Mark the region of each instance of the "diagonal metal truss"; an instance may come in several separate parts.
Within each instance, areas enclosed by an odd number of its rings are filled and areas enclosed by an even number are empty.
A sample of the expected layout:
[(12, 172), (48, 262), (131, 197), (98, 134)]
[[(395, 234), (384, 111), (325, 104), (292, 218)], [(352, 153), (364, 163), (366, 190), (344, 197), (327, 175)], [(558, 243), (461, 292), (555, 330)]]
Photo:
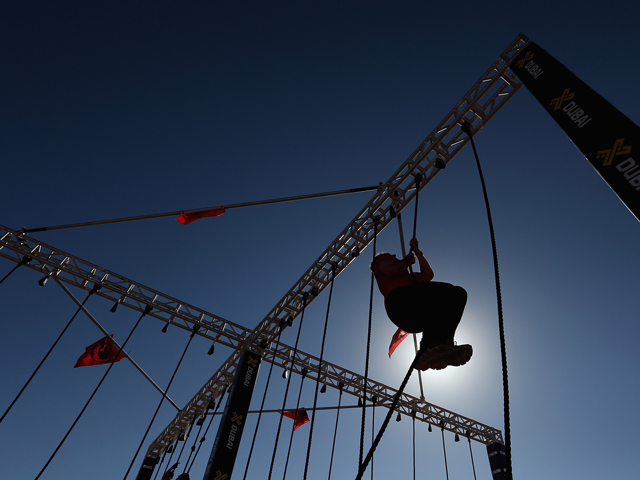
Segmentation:
[[(207, 383), (203, 386), (150, 446), (147, 455), (157, 458), (199, 414), (203, 414), (210, 401), (217, 398), (232, 379), (240, 356), (248, 348), (263, 354), (266, 361), (289, 362), (291, 370), (300, 373), (304, 367), (317, 379), (336, 389), (341, 382), (345, 391), (361, 397), (364, 385), (363, 377), (325, 362), (318, 374), (318, 358), (299, 352), (294, 358), (291, 348), (284, 345), (275, 350), (270, 347), (285, 320), (297, 317), (302, 309), (302, 296), (315, 288), (320, 292), (330, 284), (332, 265), (336, 264), (336, 275), (349, 265), (355, 256), (372, 241), (374, 233), (374, 218), (379, 217), (379, 230), (385, 228), (402, 209), (410, 203), (416, 194), (414, 176), (420, 172), (423, 178), (420, 188), (424, 188), (439, 172), (436, 162), (448, 163), (468, 142), (468, 137), (460, 128), (467, 121), (475, 134), (521, 88), (521, 83), (508, 67), (510, 60), (529, 40), (520, 34), (385, 184), (381, 184), (374, 196), (258, 325), (255, 329), (251, 330), (209, 313), (48, 246), (24, 234), (0, 226), (0, 256), (18, 262), (26, 255), (33, 258), (28, 267), (56, 277), (68, 284), (88, 291), (95, 282), (102, 286), (99, 295), (139, 311), (150, 305), (155, 307), (150, 316), (190, 331), (194, 323), (201, 326), (200, 335), (232, 348), (234, 352)], [(419, 419), (485, 443), (503, 440), (499, 431), (404, 394), (397, 409), (407, 415), (414, 409)], [(376, 396), (382, 405), (390, 402), (396, 390), (368, 379), (367, 391)], [(263, 352), (261, 345), (268, 346)]]
[[(337, 237), (252, 332), (248, 343), (243, 350), (236, 350), (149, 447), (148, 456), (156, 457), (164, 451), (190, 423), (198, 415), (204, 412), (211, 399), (215, 399), (223, 390), (221, 379), (230, 382), (240, 357), (246, 348), (272, 342), (277, 335), (280, 323), (288, 317), (295, 318), (301, 311), (303, 294), (311, 291), (315, 286), (320, 292), (330, 283), (332, 264), (336, 265), (336, 275), (349, 265), (356, 253), (360, 252), (372, 241), (374, 234), (374, 217), (379, 220), (379, 230), (384, 229), (393, 219), (416, 195), (414, 176), (419, 173), (424, 177), (419, 189), (423, 188), (440, 172), (436, 162), (448, 163), (470, 140), (461, 127), (466, 122), (470, 124), (472, 133), (478, 132), (521, 87), (522, 83), (509, 68), (510, 61), (530, 40), (521, 33), (391, 177), (374, 195), (368, 203)], [(426, 421), (429, 417), (429, 411), (421, 411), (422, 419)]]
[[(18, 263), (27, 255), (31, 260), (25, 266), (55, 279), (68, 294), (65, 283), (88, 292), (95, 283), (102, 287), (96, 294), (142, 313), (148, 304), (154, 307), (148, 315), (163, 321), (169, 321), (180, 328), (191, 332), (194, 324), (202, 326), (197, 334), (221, 344), (231, 346), (243, 351), (244, 339), (250, 338), (251, 330), (209, 313), (99, 267), (6, 227), (0, 226), (0, 256)], [(361, 398), (364, 391), (364, 377), (323, 360), (321, 369), (319, 358), (301, 351), (281, 343), (276, 350), (272, 342), (263, 349), (254, 345), (249, 347), (268, 361), (299, 374), (306, 368), (308, 378), (320, 381), (326, 385), (339, 389), (341, 384), (344, 392)], [(398, 412), (408, 415), (415, 409), (417, 418), (486, 444), (503, 440), (500, 431), (432, 404), (421, 402), (416, 398), (404, 393), (397, 407)], [(155, 442), (151, 456), (159, 456), (199, 414), (204, 412), (210, 400), (214, 400), (222, 394), (233, 378), (237, 360), (233, 356), (226, 361), (209, 382), (210, 386), (199, 392), (197, 408), (188, 405), (179, 412), (192, 412), (186, 424), (176, 422), (166, 429), (166, 434)], [(376, 396), (380, 405), (390, 404), (397, 390), (369, 378), (366, 385), (368, 394)], [(287, 324), (282, 322), (284, 329)]]

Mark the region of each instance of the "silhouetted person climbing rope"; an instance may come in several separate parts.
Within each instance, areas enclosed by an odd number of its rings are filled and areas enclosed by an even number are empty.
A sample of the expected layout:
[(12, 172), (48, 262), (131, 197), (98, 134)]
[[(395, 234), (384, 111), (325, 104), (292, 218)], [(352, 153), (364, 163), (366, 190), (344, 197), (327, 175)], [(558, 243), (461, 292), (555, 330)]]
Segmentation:
[[(404, 258), (399, 260), (394, 254), (382, 253), (376, 255), (371, 265), (378, 287), (385, 299), (385, 309), (390, 320), (403, 331), (410, 333), (423, 333), (420, 349), (423, 353), (415, 367), (420, 370), (434, 369), (439, 370), (451, 366), (458, 366), (466, 364), (472, 356), (473, 350), (471, 345), (455, 345), (454, 338), (455, 332), (463, 314), (467, 299), (467, 292), (461, 287), (441, 282), (433, 282), (434, 274), (428, 262), (419, 248), (418, 239), (414, 238), (410, 241), (411, 252)], [(409, 271), (417, 256), (421, 272)]]

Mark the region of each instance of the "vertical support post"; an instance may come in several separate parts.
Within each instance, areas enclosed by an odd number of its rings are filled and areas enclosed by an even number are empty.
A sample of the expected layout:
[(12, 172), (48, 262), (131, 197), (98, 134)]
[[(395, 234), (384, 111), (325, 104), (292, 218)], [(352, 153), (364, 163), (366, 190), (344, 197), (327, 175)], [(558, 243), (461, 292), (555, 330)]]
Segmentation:
[(503, 480), (506, 478), (507, 466), (505, 446), (506, 445), (497, 442), (487, 445), (487, 451), (493, 480)]
[(230, 389), (227, 401), (205, 473), (203, 480), (230, 480), (233, 470), (254, 388), (262, 356), (247, 350), (240, 359), (233, 382)]

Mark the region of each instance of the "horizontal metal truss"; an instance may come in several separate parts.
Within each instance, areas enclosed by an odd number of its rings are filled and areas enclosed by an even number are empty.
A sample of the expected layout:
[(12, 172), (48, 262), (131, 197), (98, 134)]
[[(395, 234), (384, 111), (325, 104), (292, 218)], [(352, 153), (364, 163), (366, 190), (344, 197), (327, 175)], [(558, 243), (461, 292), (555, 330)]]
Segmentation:
[[(263, 342), (271, 343), (277, 335), (280, 323), (288, 317), (295, 318), (302, 309), (304, 293), (309, 293), (315, 286), (320, 293), (331, 281), (332, 264), (336, 267), (336, 276), (349, 265), (355, 255), (366, 248), (375, 234), (374, 218), (379, 217), (378, 231), (384, 229), (393, 219), (392, 205), (397, 214), (414, 199), (416, 192), (414, 176), (419, 173), (424, 177), (419, 189), (423, 188), (438, 174), (437, 159), (448, 163), (470, 139), (462, 130), (462, 125), (466, 122), (470, 124), (472, 133), (478, 132), (519, 89), (523, 85), (515, 74), (509, 70), (509, 62), (529, 40), (521, 34), (494, 63), (386, 183), (382, 184), (374, 196), (258, 325), (254, 330), (250, 339), (250, 344), (256, 346)], [(149, 448), (148, 454), (154, 456), (173, 439), (176, 427), (185, 428), (196, 414), (202, 413), (212, 395), (221, 388), (219, 382), (232, 377), (242, 351), (236, 351), (199, 391)]]
[[(318, 381), (323, 384), (359, 398), (364, 396), (364, 376), (345, 369), (323, 360), (321, 369), (319, 358), (300, 351), (295, 352), (291, 347), (280, 344), (277, 349), (273, 343), (267, 350), (250, 349), (263, 356), (263, 360), (294, 373), (302, 375), (304, 370), (307, 379)], [(397, 412), (411, 417), (414, 411), (418, 420), (469, 438), (487, 445), (496, 442), (503, 443), (502, 433), (496, 429), (424, 401), (403, 392), (396, 407)], [(187, 414), (178, 417), (189, 417), (188, 423), (174, 421), (166, 428), (148, 450), (147, 456), (158, 457), (172, 444), (176, 441), (181, 433), (187, 430), (197, 417), (206, 413), (208, 405), (217, 400), (225, 391), (227, 386), (231, 383), (235, 369), (235, 353), (215, 374), (213, 388), (203, 389), (197, 405), (182, 409)], [(369, 399), (375, 398), (377, 406), (389, 408), (398, 390), (368, 378), (366, 391)]]
[[(148, 304), (154, 308), (148, 315), (166, 322), (169, 317), (173, 324), (191, 332), (195, 323), (202, 327), (197, 334), (229, 346), (237, 345), (238, 339), (247, 338), (252, 331), (186, 304), (119, 275), (101, 268), (0, 225), (0, 256), (18, 263), (26, 256), (32, 258), (27, 267), (87, 292), (96, 284), (102, 287), (96, 294), (115, 301), (126, 307), (142, 312)], [(292, 347), (280, 343), (275, 351), (272, 343), (266, 351), (252, 345), (251, 350), (264, 356), (265, 361), (284, 366), (294, 373), (301, 374), (304, 367), (308, 372), (308, 378), (320, 381), (330, 387), (338, 388), (342, 382), (344, 392), (359, 397), (363, 395), (364, 377), (325, 361), (318, 378), (320, 360), (316, 357), (298, 350), (295, 355)], [(203, 413), (210, 401), (217, 399), (232, 381), (238, 360), (245, 349), (236, 347), (234, 353), (220, 368), (214, 377), (184, 408), (152, 445), (148, 455), (155, 456), (162, 454), (191, 423), (196, 418)], [(414, 397), (404, 394), (401, 398), (397, 408), (400, 413), (410, 415), (412, 410), (416, 410), (416, 418), (484, 443), (500, 441), (502, 432), (434, 405), (420, 401)], [(390, 402), (397, 391), (377, 381), (369, 379), (367, 383), (367, 392), (376, 397), (380, 406)]]
[(142, 313), (148, 304), (154, 309), (147, 315), (191, 332), (195, 323), (201, 327), (197, 334), (235, 349), (243, 347), (252, 334), (251, 330), (126, 278), (85, 261), (17, 232), (0, 225), (0, 256), (18, 262), (26, 255), (33, 259), (25, 266), (73, 286), (88, 291), (95, 283), (102, 287), (96, 294)]

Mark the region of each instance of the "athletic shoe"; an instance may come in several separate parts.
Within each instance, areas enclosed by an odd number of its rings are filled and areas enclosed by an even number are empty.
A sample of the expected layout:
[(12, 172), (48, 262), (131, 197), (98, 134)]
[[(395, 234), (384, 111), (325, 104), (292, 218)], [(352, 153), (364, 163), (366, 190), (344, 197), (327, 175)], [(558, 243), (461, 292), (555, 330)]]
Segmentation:
[(436, 369), (440, 369), (445, 368), (448, 364), (448, 360), (453, 350), (453, 346), (448, 344), (444, 344), (429, 348), (421, 355), (416, 364), (415, 368), (419, 370)]
[(462, 345), (454, 346), (446, 363), (450, 366), (460, 366), (466, 364), (470, 359), (473, 353), (473, 349), (471, 345), (466, 344)]
[(471, 345), (467, 345), (453, 346), (449, 344), (444, 344), (427, 349), (420, 358), (416, 364), (416, 369), (424, 371), (428, 369), (441, 370), (449, 366), (460, 366), (466, 364), (472, 356), (473, 350)]

